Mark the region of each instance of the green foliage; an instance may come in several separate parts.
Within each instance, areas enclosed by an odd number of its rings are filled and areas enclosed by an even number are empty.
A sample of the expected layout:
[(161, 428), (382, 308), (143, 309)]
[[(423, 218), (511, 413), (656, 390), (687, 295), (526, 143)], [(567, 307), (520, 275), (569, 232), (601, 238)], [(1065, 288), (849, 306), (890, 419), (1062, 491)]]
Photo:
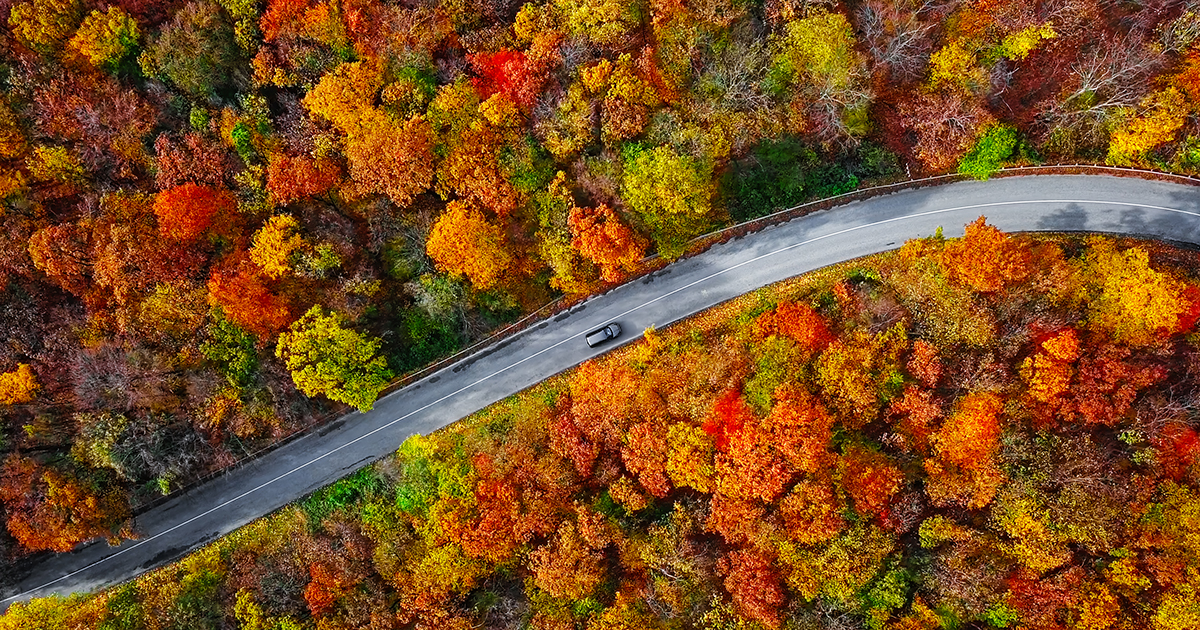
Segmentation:
[(259, 157), (253, 143), (253, 135), (248, 125), (243, 121), (239, 121), (233, 127), (230, 132), (230, 137), (235, 149), (244, 162), (248, 164), (253, 163), (258, 161)]
[(754, 147), (750, 158), (733, 162), (723, 178), (722, 189), (731, 216), (735, 221), (742, 222), (799, 204), (804, 200), (806, 169), (816, 164), (818, 160), (816, 153), (798, 138), (786, 137), (778, 139), (767, 139), (760, 142)]
[(1021, 620), (1019, 612), (1008, 605), (1004, 603), (996, 603), (991, 606), (981, 615), (980, 619), (986, 623), (996, 628), (1004, 629), (1017, 627)]
[(1002, 167), (1004, 162), (1012, 156), (1018, 145), (1018, 131), (1010, 125), (1004, 124), (996, 124), (986, 129), (976, 142), (975, 146), (963, 157), (957, 170), (961, 174), (968, 175), (979, 180), (987, 180), (991, 175)]
[(454, 313), (448, 313), (439, 315), (425, 310), (412, 309), (406, 312), (402, 321), (402, 329), (407, 339), (406, 351), (397, 358), (396, 367), (401, 373), (415, 369), (444, 357), (451, 355), (461, 347), (460, 325)]
[(208, 328), (208, 337), (200, 346), (200, 350), (210, 361), (214, 362), (232, 385), (242, 387), (248, 384), (258, 368), (258, 358), (255, 346), (255, 340), (252, 335), (229, 320), (217, 309)]
[(194, 0), (179, 10), (147, 48), (142, 57), (143, 72), (149, 76), (165, 79), (190, 96), (203, 99), (226, 87), (239, 72), (234, 67), (241, 57), (233, 29), (218, 6), (204, 0)]
[(336, 512), (352, 511), (361, 504), (365, 504), (378, 497), (385, 491), (386, 485), (370, 466), (313, 493), (299, 502), (299, 507), (306, 517), (308, 526), (312, 531), (318, 530), (326, 519)]
[(383, 356), (376, 356), (382, 341), (376, 338), (369, 338), (344, 327), (345, 321), (337, 312), (326, 315), (320, 305), (315, 305), (301, 318), (292, 324), (289, 331), (280, 334), (276, 353), (291, 372), (297, 388), (310, 397), (323, 394), (332, 399), (350, 404), (362, 411), (370, 410), (379, 393), (386, 387), (392, 375)]
[(714, 223), (712, 200), (715, 192), (711, 175), (711, 167), (692, 157), (680, 155), (667, 145), (645, 150), (633, 144), (625, 152), (625, 170), (622, 184), (626, 200), (646, 224), (656, 244), (659, 254), (668, 259), (678, 258), (683, 253), (689, 239), (700, 234)]
[(908, 593), (911, 577), (907, 571), (901, 567), (894, 565), (881, 572), (875, 581), (861, 593), (859, 603), (866, 616), (866, 626), (871, 630), (882, 630), (892, 614), (905, 606), (908, 602)]
[(145, 609), (141, 601), (137, 587), (133, 584), (126, 584), (116, 588), (106, 603), (103, 618), (96, 630), (141, 630), (145, 628), (144, 620)]
[(224, 613), (223, 608), (218, 598), (223, 578), (220, 574), (210, 570), (202, 570), (199, 572), (185, 575), (181, 581), (181, 589), (171, 608), (169, 616), (172, 622), (171, 630), (220, 630)]
[(427, 439), (419, 435), (414, 435), (405, 440), (397, 452), (396, 461), (400, 472), (396, 487), (396, 505), (407, 514), (423, 519), (427, 517), (428, 509), (438, 497), (439, 484), (430, 459), (433, 453), (430, 443)]

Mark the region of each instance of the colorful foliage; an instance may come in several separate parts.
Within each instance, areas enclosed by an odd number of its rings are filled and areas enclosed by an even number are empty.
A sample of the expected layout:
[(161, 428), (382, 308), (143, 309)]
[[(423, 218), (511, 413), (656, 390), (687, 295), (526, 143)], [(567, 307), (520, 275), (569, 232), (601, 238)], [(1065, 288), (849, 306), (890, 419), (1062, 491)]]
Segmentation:
[(310, 397), (323, 394), (334, 400), (347, 403), (365, 412), (371, 409), (378, 395), (387, 385), (392, 376), (385, 357), (376, 355), (382, 342), (378, 339), (366, 337), (344, 326), (345, 321), (336, 311), (328, 314), (318, 305), (313, 307), (279, 336), (276, 354), (291, 372), (297, 388)]

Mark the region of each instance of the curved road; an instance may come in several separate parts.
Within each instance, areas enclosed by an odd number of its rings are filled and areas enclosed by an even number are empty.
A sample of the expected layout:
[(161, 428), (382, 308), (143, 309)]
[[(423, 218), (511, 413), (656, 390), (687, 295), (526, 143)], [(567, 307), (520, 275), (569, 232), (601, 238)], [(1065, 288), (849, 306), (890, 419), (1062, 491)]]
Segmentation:
[(669, 266), (651, 276), (625, 284), (513, 336), (380, 400), (368, 414), (353, 413), (137, 517), (142, 539), (111, 547), (101, 541), (46, 559), (1, 596), (0, 610), (18, 599), (96, 589), (130, 579), (148, 568), (159, 566), (394, 451), (410, 434), (429, 433), (602, 352), (587, 348), (581, 335), (609, 321), (618, 321), (628, 333), (621, 341), (632, 341), (649, 325), (660, 327), (761, 286), (834, 263), (898, 247), (907, 239), (929, 235), (943, 225), (947, 236), (961, 235), (964, 225), (981, 215), (1005, 231), (1090, 231), (1116, 233), (1200, 244), (1200, 189), (1139, 179), (1098, 176), (1026, 176), (902, 191), (806, 216), (757, 232)]

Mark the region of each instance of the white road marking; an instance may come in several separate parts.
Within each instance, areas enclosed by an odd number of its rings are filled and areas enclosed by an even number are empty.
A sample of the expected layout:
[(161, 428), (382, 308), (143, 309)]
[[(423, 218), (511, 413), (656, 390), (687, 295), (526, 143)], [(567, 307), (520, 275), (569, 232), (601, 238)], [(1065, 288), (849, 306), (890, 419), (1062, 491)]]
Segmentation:
[[(327, 452), (245, 492), (162, 532), (141, 540), (128, 547), (47, 583), (13, 596), (0, 600), (0, 604), (5, 603), (46, 588), (90, 569), (196, 521), (305, 468), (333, 454), (392, 426), (408, 418), (545, 353), (587, 333), (577, 333), (477, 380), (463, 387)], [(1110, 204), (1152, 209), (1200, 217), (1200, 213), (1173, 208), (1126, 202), (1090, 200), (1063, 200), (1053, 199), (994, 202), (953, 207), (896, 217), (848, 228), (783, 247), (723, 269), (645, 302), (610, 319), (615, 320), (718, 276), (775, 255), (816, 242), (855, 231), (899, 221), (964, 210), (1015, 205), (1038, 204)]]

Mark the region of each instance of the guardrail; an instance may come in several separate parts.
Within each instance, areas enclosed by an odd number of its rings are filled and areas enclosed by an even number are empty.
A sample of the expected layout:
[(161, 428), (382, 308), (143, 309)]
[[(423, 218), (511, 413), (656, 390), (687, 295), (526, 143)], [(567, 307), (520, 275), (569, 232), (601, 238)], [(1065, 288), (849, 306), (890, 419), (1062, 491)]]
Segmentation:
[[(909, 178), (859, 189), (831, 197), (808, 202), (696, 237), (688, 242), (683, 258), (696, 255), (715, 245), (818, 211), (896, 191), (944, 184), (948, 182), (972, 180), (967, 176), (955, 173), (916, 178)], [(516, 321), (503, 327), (450, 356), (393, 380), (380, 395), (387, 395), (443, 369), (508, 336), (516, 333), (541, 320), (558, 314), (592, 296), (580, 296), (573, 298), (559, 297)], [(135, 516), (185, 493), (195, 487), (233, 471), (265, 454), (318, 428), (330, 421), (353, 411), (346, 405), (340, 405), (266, 445), (246, 453), (233, 464), (198, 478), (166, 495), (136, 507)], [(1158, 178), (1185, 182), (1191, 185), (1200, 185), (1200, 177), (1155, 170), (1076, 163), (1072, 164), (1037, 165), (1010, 167), (998, 170), (992, 177), (1003, 177), (1045, 173), (1077, 172), (1081, 174), (1103, 174)], [(639, 279), (660, 269), (670, 262), (653, 253), (641, 261), (639, 270), (625, 277), (621, 282), (606, 284), (596, 294), (604, 293), (621, 284)]]

